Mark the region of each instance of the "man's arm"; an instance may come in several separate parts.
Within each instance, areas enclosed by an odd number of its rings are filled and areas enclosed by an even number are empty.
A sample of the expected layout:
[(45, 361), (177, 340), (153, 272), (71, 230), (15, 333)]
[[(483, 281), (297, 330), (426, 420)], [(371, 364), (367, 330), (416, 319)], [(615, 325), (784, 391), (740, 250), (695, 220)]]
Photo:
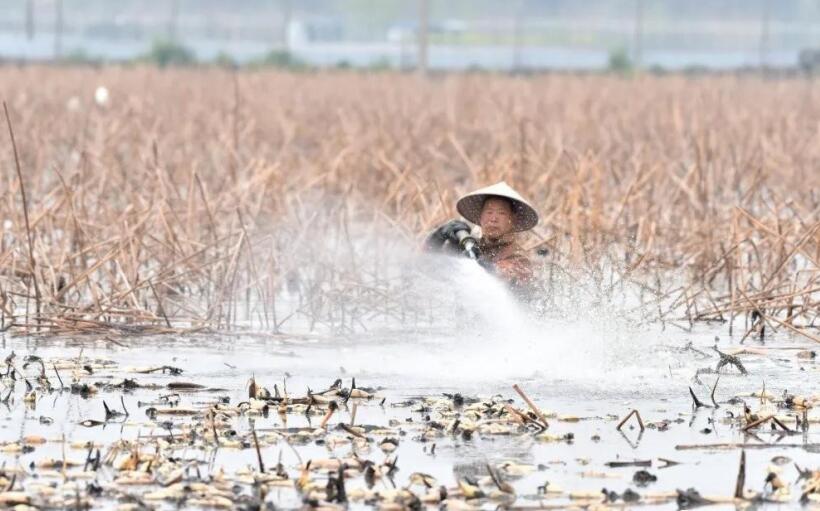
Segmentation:
[(459, 249), (459, 241), (455, 234), (459, 231), (470, 231), (469, 225), (464, 222), (457, 220), (452, 220), (438, 227), (427, 236), (424, 242), (423, 246), (425, 250), (433, 252), (440, 252), (444, 251), (455, 254)]

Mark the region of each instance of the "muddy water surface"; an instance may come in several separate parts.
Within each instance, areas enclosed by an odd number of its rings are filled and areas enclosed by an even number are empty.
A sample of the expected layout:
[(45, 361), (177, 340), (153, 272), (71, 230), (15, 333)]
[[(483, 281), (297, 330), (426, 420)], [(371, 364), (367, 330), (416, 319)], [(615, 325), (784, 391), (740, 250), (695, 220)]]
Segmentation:
[[(766, 351), (739, 356), (750, 374), (743, 376), (733, 367), (723, 367), (715, 396), (720, 408), (693, 409), (688, 386), (707, 404), (716, 375), (706, 372), (695, 378), (698, 369), (713, 370), (719, 358), (712, 349), (717, 331), (707, 328), (695, 332), (650, 330), (612, 347), (630, 360), (602, 348), (583, 357), (560, 359), (563, 348), (550, 349), (543, 339), (532, 345), (490, 339), (490, 349), (481, 340), (437, 332), (371, 333), (351, 339), (230, 336), (131, 338), (113, 343), (92, 338), (39, 340), (5, 337), (4, 354), (15, 352), (19, 369), (26, 354), (49, 360), (79, 357), (117, 364), (85, 379), (101, 382), (132, 378), (142, 385), (157, 384), (157, 389), (103, 390), (90, 397), (59, 391), (39, 396), (35, 403), (23, 403), (22, 385), (18, 384), (0, 422), (0, 441), (11, 444), (30, 434), (50, 440), (31, 452), (2, 454), (4, 466), (18, 466), (36, 476), (33, 465), (48, 457), (61, 460), (63, 436), (71, 442), (93, 441), (103, 444), (150, 435), (171, 434), (189, 418), (173, 417), (148, 418), (146, 410), (172, 392), (165, 387), (172, 382), (186, 381), (205, 385), (209, 390), (181, 393), (180, 406), (202, 406), (221, 398), (232, 403), (246, 400), (249, 377), (268, 388), (286, 388), (292, 396), (325, 389), (338, 377), (347, 385), (354, 376), (359, 387), (375, 387), (377, 397), (357, 404), (356, 424), (388, 425), (392, 419), (401, 435), (394, 484), (404, 486), (411, 472), (431, 473), (441, 484), (452, 486), (457, 476), (486, 476), (485, 463), (509, 467), (504, 477), (514, 483), (520, 505), (537, 503), (538, 487), (546, 484), (569, 491), (627, 490), (661, 492), (694, 487), (703, 495), (732, 496), (741, 450), (686, 446), (730, 443), (783, 444), (777, 447), (747, 448), (747, 488), (766, 493), (765, 478), (775, 470), (788, 485), (797, 480), (796, 462), (800, 467), (819, 468), (820, 424), (813, 424), (806, 433), (783, 435), (764, 427), (754, 435), (746, 434), (728, 419), (742, 413), (743, 404), (727, 401), (739, 395), (754, 410), (760, 408), (760, 398), (748, 396), (763, 389), (777, 397), (786, 391), (801, 395), (817, 394), (818, 365), (795, 355), (802, 349), (816, 348), (794, 338), (745, 343)], [(525, 410), (526, 406), (510, 386), (517, 382), (549, 416), (550, 432), (557, 436), (572, 434), (572, 441), (540, 442), (531, 435), (481, 435), (421, 441), (420, 428), (432, 411), (421, 409), (417, 397), (459, 393), (468, 397), (500, 396)], [(181, 448), (177, 456), (200, 459), (202, 474), (224, 468), (226, 472), (257, 466), (256, 451), (250, 447), (243, 449), (219, 449), (211, 456)], [(271, 414), (255, 418), (255, 430), (317, 426), (321, 416)], [(349, 455), (351, 446), (330, 447), (320, 441), (294, 447), (303, 460)], [(262, 448), (262, 456), (270, 467), (280, 460), (294, 471), (299, 464), (295, 450), (282, 442)], [(635, 460), (651, 462), (645, 469), (658, 478), (642, 489), (632, 480), (639, 467), (612, 465)], [(122, 410), (120, 398), (131, 415), (88, 428), (81, 423), (89, 418), (105, 422), (104, 401), (113, 409)], [(298, 494), (288, 489), (267, 497), (280, 506), (300, 506)], [(131, 369), (164, 365), (180, 367), (183, 374), (135, 374)], [(642, 434), (632, 419), (619, 432), (615, 426), (631, 409), (638, 409), (647, 428)], [(329, 426), (352, 420), (349, 403), (331, 418)], [(69, 448), (65, 456), (83, 463), (86, 450)], [(724, 337), (717, 343), (722, 351), (737, 347), (736, 342)], [(249, 428), (247, 417), (238, 417), (235, 428), (241, 433)], [(40, 368), (31, 366), (21, 372), (34, 379)], [(369, 457), (380, 460), (386, 456), (376, 449)], [(49, 368), (47, 377), (57, 386), (56, 375)], [(800, 495), (799, 485), (792, 489), (793, 502)], [(64, 370), (61, 378), (68, 384), (71, 372)], [(795, 416), (788, 410), (779, 410), (780, 416)], [(570, 347), (581, 340), (569, 335)], [(96, 504), (114, 507), (117, 503), (101, 501)], [(674, 510), (675, 502), (658, 506)]]

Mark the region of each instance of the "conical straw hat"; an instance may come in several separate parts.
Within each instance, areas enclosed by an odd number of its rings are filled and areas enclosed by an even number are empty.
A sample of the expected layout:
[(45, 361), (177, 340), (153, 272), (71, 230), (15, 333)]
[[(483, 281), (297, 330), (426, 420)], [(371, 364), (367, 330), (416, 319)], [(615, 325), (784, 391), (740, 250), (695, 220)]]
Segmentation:
[(457, 204), (457, 209), (460, 214), (469, 221), (478, 225), (485, 200), (491, 197), (500, 197), (510, 200), (513, 206), (513, 230), (517, 232), (529, 230), (536, 226), (538, 222), (538, 215), (534, 208), (519, 194), (503, 181), (470, 193), (460, 198)]

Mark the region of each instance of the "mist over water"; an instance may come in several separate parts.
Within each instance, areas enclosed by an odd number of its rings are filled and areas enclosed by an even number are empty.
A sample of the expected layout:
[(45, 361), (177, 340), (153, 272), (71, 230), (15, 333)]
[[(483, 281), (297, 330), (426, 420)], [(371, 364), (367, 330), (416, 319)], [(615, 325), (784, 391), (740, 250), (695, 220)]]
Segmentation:
[(524, 381), (570, 389), (581, 387), (593, 392), (605, 392), (614, 385), (632, 385), (651, 380), (655, 388), (662, 379), (668, 379), (671, 355), (657, 350), (661, 339), (656, 328), (636, 325), (640, 312), (626, 313), (628, 304), (602, 300), (600, 295), (586, 291), (576, 282), (577, 293), (570, 291), (571, 299), (564, 298), (547, 313), (538, 312), (515, 298), (501, 281), (473, 262), (465, 259), (414, 253), (413, 260), (405, 262), (414, 267), (413, 288), (420, 301), (428, 300), (435, 311), (435, 318), (422, 326), (387, 325), (384, 329), (357, 335), (353, 341), (340, 341), (333, 357), (323, 357), (329, 371), (342, 368), (349, 374), (393, 377), (426, 385), (450, 385), (495, 384)]
[[(691, 330), (664, 325), (656, 319), (662, 306), (647, 288), (623, 280), (624, 269), (601, 265), (574, 269), (552, 265), (549, 259), (534, 256), (543, 284), (536, 306), (523, 303), (511, 294), (504, 283), (471, 260), (423, 252), (412, 239), (395, 237), (391, 226), (352, 223), (346, 232), (332, 229), (322, 235), (321, 251), (314, 243), (297, 246), (290, 255), (297, 264), (305, 287), (328, 290), (322, 303), (334, 304), (314, 326), (303, 313), (287, 323), (282, 331), (313, 340), (294, 349), (294, 357), (286, 362), (289, 371), (319, 378), (356, 376), (364, 385), (383, 384), (393, 387), (424, 389), (507, 389), (515, 381), (552, 393), (620, 398), (624, 396), (667, 396), (672, 392), (685, 394), (695, 372), (715, 363), (682, 348), (689, 342), (709, 352), (716, 335), (722, 335), (723, 327), (705, 324)], [(334, 329), (341, 317), (347, 319), (343, 329)], [(338, 295), (345, 310), (339, 313)]]

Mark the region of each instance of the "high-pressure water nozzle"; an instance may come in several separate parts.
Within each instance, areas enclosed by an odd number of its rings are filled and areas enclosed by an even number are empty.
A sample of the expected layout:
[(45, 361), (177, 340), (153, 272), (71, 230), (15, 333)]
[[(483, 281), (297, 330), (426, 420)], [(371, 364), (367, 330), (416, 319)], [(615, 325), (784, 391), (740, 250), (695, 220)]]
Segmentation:
[(459, 230), (455, 232), (455, 237), (457, 238), (459, 247), (463, 255), (473, 260), (477, 260), (480, 254), (476, 239), (472, 235), (469, 230)]

